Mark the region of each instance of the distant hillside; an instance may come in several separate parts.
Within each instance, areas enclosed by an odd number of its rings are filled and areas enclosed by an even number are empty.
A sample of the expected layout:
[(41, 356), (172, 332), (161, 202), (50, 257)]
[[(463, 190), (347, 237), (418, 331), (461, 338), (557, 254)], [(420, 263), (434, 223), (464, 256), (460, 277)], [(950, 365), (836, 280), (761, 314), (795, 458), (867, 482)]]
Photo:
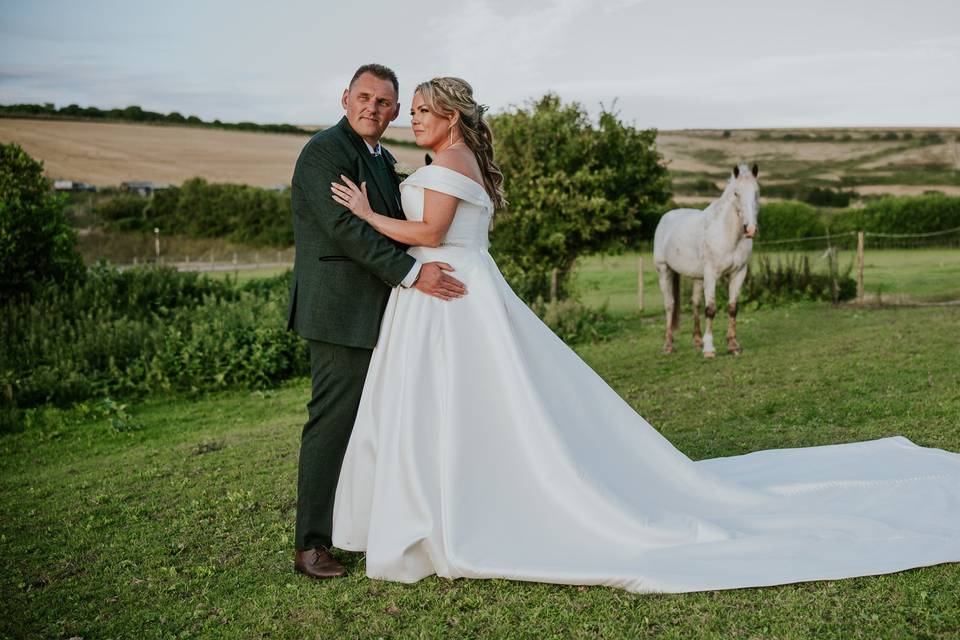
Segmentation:
[[(115, 186), (125, 181), (142, 180), (179, 184), (193, 177), (203, 177), (212, 182), (229, 182), (265, 187), (289, 184), (299, 152), (310, 136), (309, 132), (276, 134), (168, 125), (164, 126), (55, 119), (26, 119), (0, 118), (0, 143), (17, 142), (32, 156), (44, 162), (46, 174), (51, 178), (83, 181), (99, 186)], [(409, 170), (423, 165), (423, 152), (414, 146), (395, 145), (384, 143)]]
[(42, 104), (22, 104), (0, 105), (0, 117), (75, 120), (90, 120), (110, 122), (121, 122), (163, 124), (182, 126), (193, 126), (231, 130), (300, 134), (304, 131), (302, 127), (288, 124), (262, 124), (251, 122), (228, 123), (219, 120), (205, 121), (194, 115), (185, 116), (175, 111), (167, 114), (145, 110), (135, 105), (122, 108), (101, 109), (97, 107), (83, 107), (73, 104), (57, 109), (52, 102)]
[[(735, 162), (759, 162), (761, 169), (761, 191), (765, 198), (811, 199), (829, 191), (828, 198), (881, 194), (911, 195), (933, 190), (960, 196), (960, 129), (858, 129), (704, 130), (660, 131), (656, 142), (670, 169), (677, 200), (702, 202), (718, 194)], [(147, 180), (177, 184), (198, 175), (212, 182), (229, 182), (263, 186), (289, 184), (296, 158), (311, 132), (324, 127), (297, 127), (296, 132), (270, 133), (175, 125), (156, 126), (89, 120), (0, 118), (0, 142), (16, 142), (44, 163), (49, 177), (85, 181), (102, 187), (130, 180)], [(424, 151), (415, 146), (407, 126), (389, 127), (384, 143), (409, 171), (423, 165)]]

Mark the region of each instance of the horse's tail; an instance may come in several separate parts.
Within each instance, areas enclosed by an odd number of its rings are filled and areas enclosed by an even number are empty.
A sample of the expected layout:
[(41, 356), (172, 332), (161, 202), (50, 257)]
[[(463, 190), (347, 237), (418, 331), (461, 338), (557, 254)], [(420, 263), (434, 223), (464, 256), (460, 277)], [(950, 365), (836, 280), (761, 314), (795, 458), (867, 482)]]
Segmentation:
[(674, 303), (671, 319), (671, 325), (674, 330), (679, 329), (680, 325), (680, 311), (682, 302), (680, 297), (681, 293), (681, 278), (680, 273), (673, 271), (671, 273), (671, 290)]

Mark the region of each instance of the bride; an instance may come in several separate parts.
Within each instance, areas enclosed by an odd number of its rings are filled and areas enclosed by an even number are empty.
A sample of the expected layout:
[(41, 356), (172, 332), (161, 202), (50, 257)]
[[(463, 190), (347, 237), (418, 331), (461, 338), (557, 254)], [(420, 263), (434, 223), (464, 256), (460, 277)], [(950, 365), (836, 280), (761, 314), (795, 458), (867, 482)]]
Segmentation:
[(435, 162), (414, 172), (400, 186), (406, 222), (371, 212), (362, 184), (333, 185), (333, 197), (385, 235), (411, 246), (410, 253), (421, 261), (449, 262), (470, 293), (449, 302), (395, 287), (386, 309), (335, 494), (333, 545), (366, 554), (367, 576), (410, 583), (428, 576), (514, 579), (584, 585), (597, 583), (639, 592), (681, 592), (759, 586), (877, 574), (960, 560), (960, 454), (919, 447), (901, 436), (853, 444), (762, 451), (740, 456), (693, 462), (672, 446), (557, 337), (513, 294), (488, 252), (488, 228), (494, 211), (505, 206), (501, 174), (493, 160), (491, 131), (465, 80), (438, 77), (417, 87), (410, 113), (417, 144), (434, 150)]

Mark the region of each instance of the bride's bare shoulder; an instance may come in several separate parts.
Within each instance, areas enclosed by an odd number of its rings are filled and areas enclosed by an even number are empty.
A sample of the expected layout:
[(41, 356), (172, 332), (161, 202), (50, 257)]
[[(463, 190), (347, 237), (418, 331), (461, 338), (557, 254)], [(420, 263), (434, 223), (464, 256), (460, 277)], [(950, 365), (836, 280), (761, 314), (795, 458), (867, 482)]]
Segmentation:
[(437, 154), (432, 164), (456, 171), (467, 177), (479, 182), (480, 169), (475, 158), (470, 150), (457, 148), (458, 149), (446, 149)]

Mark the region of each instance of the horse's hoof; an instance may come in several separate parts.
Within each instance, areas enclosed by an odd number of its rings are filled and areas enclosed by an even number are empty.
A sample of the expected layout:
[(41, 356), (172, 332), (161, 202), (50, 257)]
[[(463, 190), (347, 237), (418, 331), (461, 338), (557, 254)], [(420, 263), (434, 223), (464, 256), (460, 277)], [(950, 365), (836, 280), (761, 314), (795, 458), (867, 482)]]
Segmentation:
[(694, 338), (693, 344), (696, 350), (701, 350), (703, 346), (703, 342), (702, 339), (696, 338)]
[(667, 355), (671, 354), (674, 350), (672, 345), (665, 345), (662, 349), (662, 354)]
[(703, 356), (706, 359), (713, 359), (717, 356), (716, 355), (715, 351), (704, 351)]
[(729, 353), (734, 356), (740, 356), (742, 353), (742, 348), (738, 347), (734, 348), (729, 349)]

